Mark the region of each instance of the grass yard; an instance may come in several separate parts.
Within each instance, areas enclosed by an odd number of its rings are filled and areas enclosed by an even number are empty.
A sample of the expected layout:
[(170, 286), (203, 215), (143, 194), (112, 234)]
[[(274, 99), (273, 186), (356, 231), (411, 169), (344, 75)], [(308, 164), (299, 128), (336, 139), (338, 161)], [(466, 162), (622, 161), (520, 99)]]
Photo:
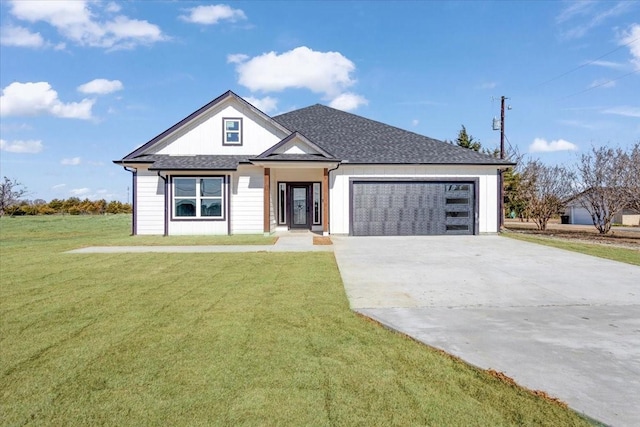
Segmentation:
[[(84, 216), (29, 216), (8, 218), (4, 217), (0, 223), (4, 229), (3, 236), (7, 238), (24, 239), (39, 241), (48, 240), (52, 242), (62, 239), (71, 238), (70, 242), (75, 246), (68, 249), (90, 246), (129, 246), (160, 245), (164, 246), (179, 245), (273, 245), (278, 238), (272, 236), (254, 235), (210, 236), (169, 236), (153, 235), (131, 236), (131, 215)], [(86, 239), (76, 239), (84, 236)]]
[(511, 233), (503, 233), (500, 235), (515, 239), (549, 246), (603, 258), (622, 262), (634, 265), (640, 265), (640, 250), (629, 249), (620, 247), (595, 243), (586, 243), (561, 239), (561, 238), (548, 237), (541, 235), (536, 235), (524, 234), (509, 232)]
[(366, 320), (350, 312), (333, 253), (159, 254), (65, 254), (61, 252), (77, 247), (110, 244), (130, 244), (126, 219), (107, 217), (69, 217), (39, 220), (23, 218), (0, 218), (0, 424), (5, 425), (191, 425), (390, 426), (429, 425), (440, 426), (587, 426), (587, 421), (568, 410)]

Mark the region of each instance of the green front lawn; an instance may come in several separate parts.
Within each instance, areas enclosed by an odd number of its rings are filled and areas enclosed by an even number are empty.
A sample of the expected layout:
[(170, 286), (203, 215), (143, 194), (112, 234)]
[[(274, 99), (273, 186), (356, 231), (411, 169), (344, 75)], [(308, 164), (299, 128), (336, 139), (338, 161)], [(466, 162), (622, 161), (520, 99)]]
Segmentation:
[(0, 424), (5, 425), (292, 425), (333, 425), (562, 426), (587, 425), (586, 421), (570, 411), (364, 319), (350, 311), (332, 253), (153, 254), (105, 254), (85, 255), (61, 253), (76, 247), (129, 242), (127, 222), (114, 217), (65, 218), (59, 221), (34, 221), (17, 218), (0, 220)]
[[(76, 247), (93, 246), (113, 246), (176, 245), (272, 245), (278, 239), (274, 236), (254, 235), (212, 236), (176, 236), (146, 235), (130, 236), (131, 230), (131, 215), (120, 214), (116, 215), (94, 216), (87, 215), (77, 216), (60, 215), (44, 216), (2, 217), (0, 224), (5, 230), (3, 234), (9, 238), (23, 239), (25, 238), (39, 241), (48, 240), (55, 243), (59, 238), (65, 240), (69, 237)], [(79, 237), (85, 237), (85, 240), (74, 240)]]
[(640, 265), (640, 250), (629, 249), (620, 247), (603, 245), (594, 243), (586, 243), (559, 239), (542, 235), (532, 235), (509, 232), (501, 235), (515, 239), (544, 245), (603, 258), (635, 265)]

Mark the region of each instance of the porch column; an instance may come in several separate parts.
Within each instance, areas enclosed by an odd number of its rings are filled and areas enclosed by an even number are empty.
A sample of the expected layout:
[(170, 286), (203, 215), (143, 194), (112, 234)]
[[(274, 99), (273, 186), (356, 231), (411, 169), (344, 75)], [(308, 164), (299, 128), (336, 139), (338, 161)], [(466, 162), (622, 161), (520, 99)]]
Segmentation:
[(323, 172), (322, 195), (322, 217), (323, 231), (323, 235), (328, 235), (329, 231), (329, 176), (328, 169), (324, 168)]
[(264, 190), (264, 210), (263, 223), (264, 233), (270, 233), (270, 168), (264, 168), (264, 182), (263, 186)]

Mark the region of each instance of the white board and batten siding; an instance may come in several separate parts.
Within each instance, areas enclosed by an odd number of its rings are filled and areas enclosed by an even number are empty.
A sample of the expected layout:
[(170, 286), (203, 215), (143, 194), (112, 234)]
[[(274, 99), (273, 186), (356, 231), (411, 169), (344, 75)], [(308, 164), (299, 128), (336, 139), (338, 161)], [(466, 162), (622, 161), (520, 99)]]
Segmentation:
[(232, 174), (231, 208), (231, 234), (259, 234), (263, 233), (263, 196), (264, 170), (260, 167), (242, 165), (238, 167), (238, 171)]
[[(168, 136), (164, 142), (159, 144), (147, 153), (149, 154), (178, 155), (241, 155), (254, 156), (265, 151), (287, 135), (267, 123), (256, 123), (256, 116), (247, 110), (234, 105), (227, 105), (223, 108), (214, 109), (178, 131), (173, 135)], [(242, 118), (242, 145), (223, 145), (223, 118)]]
[(423, 179), (427, 180), (444, 179), (461, 179), (478, 180), (477, 196), (478, 200), (478, 233), (496, 233), (498, 229), (498, 211), (497, 207), (498, 195), (498, 174), (495, 166), (479, 166), (463, 165), (459, 166), (419, 165), (382, 165), (378, 166), (372, 165), (343, 165), (337, 170), (330, 173), (330, 234), (349, 234), (350, 211), (350, 180), (359, 178), (387, 180), (398, 179)]
[(160, 235), (164, 234), (164, 210), (165, 194), (164, 180), (158, 176), (155, 171), (149, 171), (145, 169), (139, 168), (137, 172), (136, 191), (136, 233), (140, 235)]

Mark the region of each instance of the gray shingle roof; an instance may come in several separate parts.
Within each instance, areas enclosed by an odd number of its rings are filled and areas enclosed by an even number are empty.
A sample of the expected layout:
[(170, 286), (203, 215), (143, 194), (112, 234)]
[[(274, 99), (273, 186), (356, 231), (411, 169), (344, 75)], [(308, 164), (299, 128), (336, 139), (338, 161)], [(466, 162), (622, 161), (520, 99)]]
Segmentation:
[(338, 159), (329, 158), (322, 155), (314, 154), (288, 154), (273, 154), (268, 156), (252, 158), (249, 160), (269, 161), (307, 161), (330, 162), (339, 162)]
[(291, 131), (299, 131), (316, 144), (331, 153), (336, 157), (350, 163), (379, 164), (499, 164), (507, 165), (512, 163), (506, 160), (500, 160), (488, 155), (430, 138), (376, 121), (317, 104), (274, 117), (273, 119)]
[(150, 157), (154, 161), (153, 165), (148, 169), (153, 170), (236, 170), (240, 163), (249, 163), (247, 156), (221, 155), (207, 155), (185, 156), (153, 155), (143, 157)]
[[(238, 97), (230, 90), (120, 160), (113, 162), (124, 165), (134, 163), (153, 163), (150, 170), (236, 170), (239, 163), (249, 163), (249, 158), (258, 160), (313, 161), (341, 160), (345, 162), (360, 164), (465, 164), (488, 165), (512, 165), (511, 161), (495, 159), (494, 157), (450, 144), (363, 117), (318, 104), (287, 113), (271, 118), (256, 110), (283, 131), (290, 130), (291, 134), (277, 145), (260, 154), (253, 156), (215, 155), (181, 156), (157, 155), (145, 155), (144, 151), (178, 128), (185, 125), (212, 106), (228, 97)], [(286, 143), (297, 134), (320, 152), (321, 156), (307, 155), (274, 155), (276, 148)]]

